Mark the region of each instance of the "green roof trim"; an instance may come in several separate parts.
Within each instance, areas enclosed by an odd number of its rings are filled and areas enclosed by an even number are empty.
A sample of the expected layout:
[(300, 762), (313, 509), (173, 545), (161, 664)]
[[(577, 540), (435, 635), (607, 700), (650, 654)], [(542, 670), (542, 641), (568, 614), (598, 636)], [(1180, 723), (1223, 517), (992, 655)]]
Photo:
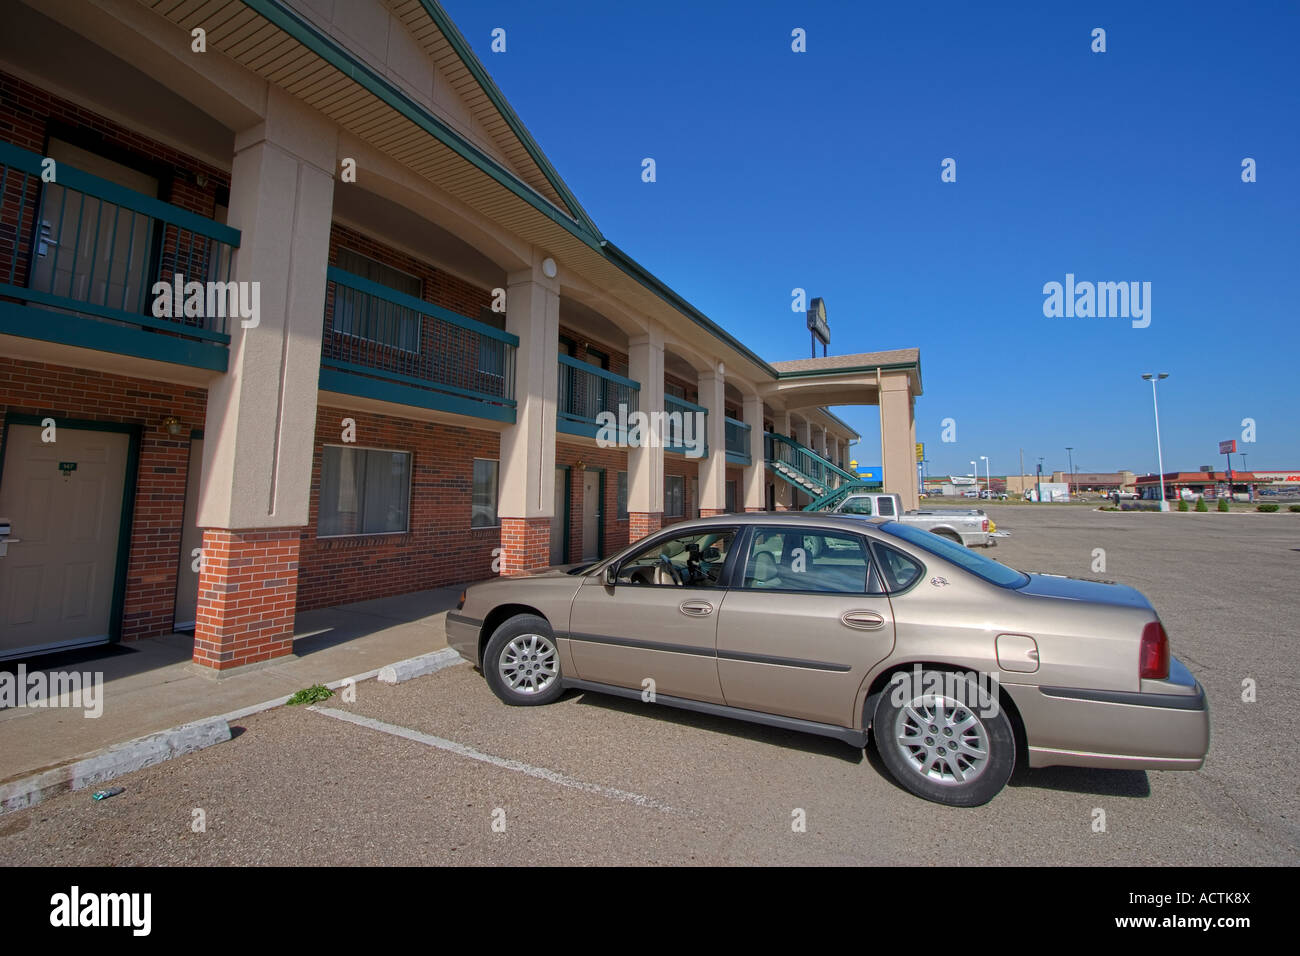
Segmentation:
[(559, 210), (488, 155), (468, 141), (391, 83), (355, 57), (332, 38), (321, 33), (318, 29), (284, 6), (283, 0), (241, 0), (244, 4), (311, 50), (472, 164), (595, 249), (599, 249), (599, 236)]
[(599, 230), (545, 155), (488, 73), (482, 63), (448, 15), (435, 0), (420, 0), (426, 11), (514, 133), (547, 180), (560, 196), (573, 216), (596, 237), (600, 237)]
[[(780, 372), (699, 310), (633, 258), (603, 236), (538, 146), (456, 27), (436, 0), (421, 0), (422, 5), (445, 37), (568, 207), (572, 219), (511, 172), (357, 58), (285, 5), (285, 0), (241, 0), (247, 6), (298, 41), (483, 172), (576, 237), (688, 319), (756, 365), (774, 379), (795, 378), (819, 373)], [(919, 363), (878, 366), (883, 369), (915, 368), (919, 375)], [(842, 369), (824, 374), (865, 369)]]

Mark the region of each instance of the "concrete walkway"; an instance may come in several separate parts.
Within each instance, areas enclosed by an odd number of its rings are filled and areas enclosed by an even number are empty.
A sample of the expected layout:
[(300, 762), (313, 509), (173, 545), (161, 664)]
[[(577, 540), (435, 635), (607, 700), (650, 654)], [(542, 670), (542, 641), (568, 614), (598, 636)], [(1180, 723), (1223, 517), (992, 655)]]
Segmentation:
[[(27, 662), (28, 675), (38, 670), (103, 674), (103, 713), (97, 718), (86, 718), (82, 709), (13, 707), (0, 710), (0, 783), (54, 766), (107, 746), (206, 717), (225, 714), (280, 697), (286, 698), (305, 687), (339, 680), (446, 647), (444, 615), (457, 601), (460, 589), (435, 589), (301, 613), (296, 617), (294, 655), (215, 679), (207, 669), (191, 664), (192, 637), (181, 634), (54, 655)], [(0, 671), (15, 673), (18, 662), (0, 663)]]

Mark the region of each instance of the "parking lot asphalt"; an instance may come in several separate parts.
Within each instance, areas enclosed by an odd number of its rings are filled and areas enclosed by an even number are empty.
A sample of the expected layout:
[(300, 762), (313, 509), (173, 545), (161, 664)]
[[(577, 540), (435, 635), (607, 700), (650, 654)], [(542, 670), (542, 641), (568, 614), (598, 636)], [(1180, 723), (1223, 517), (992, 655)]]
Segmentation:
[[(353, 704), (335, 697), (316, 710), (282, 708), (243, 719), (232, 741), (118, 779), (126, 792), (97, 804), (82, 790), (0, 818), (0, 861), (11, 864), (642, 864), (773, 863), (810, 864), (1293, 865), (1300, 861), (1297, 789), (1285, 770), (1296, 755), (1289, 703), (1298, 685), (1295, 624), (1300, 618), (1300, 515), (1106, 513), (1081, 508), (988, 507), (1000, 529), (1012, 532), (987, 554), (1019, 568), (1131, 583), (1150, 596), (1166, 624), (1174, 650), (1206, 686), (1212, 706), (1213, 737), (1207, 765), (1199, 772), (1144, 772), (1051, 768), (1018, 773), (992, 804), (957, 810), (918, 800), (890, 781), (873, 749), (863, 753), (833, 741), (591, 694), (570, 693), (550, 707), (512, 709), (499, 703), (476, 672), (463, 664), (395, 686), (363, 682)], [(1245, 680), (1256, 682), (1256, 702), (1242, 701)]]

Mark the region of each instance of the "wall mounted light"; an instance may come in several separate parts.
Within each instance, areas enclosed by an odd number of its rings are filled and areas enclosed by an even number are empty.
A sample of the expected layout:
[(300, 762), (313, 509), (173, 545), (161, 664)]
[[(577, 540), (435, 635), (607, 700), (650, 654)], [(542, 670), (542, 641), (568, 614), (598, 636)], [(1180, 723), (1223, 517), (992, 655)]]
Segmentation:
[(557, 265), (554, 259), (550, 257), (547, 257), (542, 260), (541, 266), (543, 274), (548, 278), (555, 278), (558, 272)]
[(197, 172), (194, 177), (195, 184), (200, 188), (205, 188), (208, 181), (206, 174), (202, 172)]
[(180, 437), (182, 430), (182, 424), (179, 419), (173, 416), (168, 416), (163, 420), (162, 425), (172, 437)]
[(581, 472), (585, 470), (585, 462), (580, 457), (574, 464), (574, 470)]

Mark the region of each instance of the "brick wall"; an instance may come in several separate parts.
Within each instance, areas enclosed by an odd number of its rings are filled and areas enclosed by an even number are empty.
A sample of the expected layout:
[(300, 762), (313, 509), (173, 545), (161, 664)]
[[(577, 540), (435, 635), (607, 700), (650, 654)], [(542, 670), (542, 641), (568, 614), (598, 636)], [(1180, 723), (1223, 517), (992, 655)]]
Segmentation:
[[(181, 540), (191, 429), (203, 427), (207, 393), (203, 389), (0, 357), (0, 425), (9, 413), (23, 413), (56, 419), (82, 419), (142, 425), (142, 433), (128, 563), (122, 634), (128, 640), (171, 633), (174, 620), (174, 601)], [(180, 438), (173, 438), (160, 424), (169, 414), (178, 417), (184, 427)]]
[(629, 516), (629, 533), (630, 541), (634, 542), (658, 531), (663, 527), (663, 515), (658, 512), (632, 512)]
[(265, 661), (291, 653), (299, 566), (300, 528), (243, 530), (204, 529), (193, 658), (195, 662), (219, 670)]
[(502, 518), (500, 531), (502, 551), (501, 574), (506, 575), (519, 574), (549, 566), (550, 528), (550, 518)]
[[(493, 549), (503, 546), (500, 527), (470, 528), (474, 458), (499, 459), (499, 438), (495, 432), (372, 414), (342, 407), (318, 407), (308, 527), (304, 529), (299, 578), (299, 607), (303, 610), (483, 579), (492, 575)], [(355, 446), (411, 453), (409, 531), (403, 534), (367, 535), (331, 538), (318, 538), (323, 445), (341, 445), (341, 418), (355, 419)]]

